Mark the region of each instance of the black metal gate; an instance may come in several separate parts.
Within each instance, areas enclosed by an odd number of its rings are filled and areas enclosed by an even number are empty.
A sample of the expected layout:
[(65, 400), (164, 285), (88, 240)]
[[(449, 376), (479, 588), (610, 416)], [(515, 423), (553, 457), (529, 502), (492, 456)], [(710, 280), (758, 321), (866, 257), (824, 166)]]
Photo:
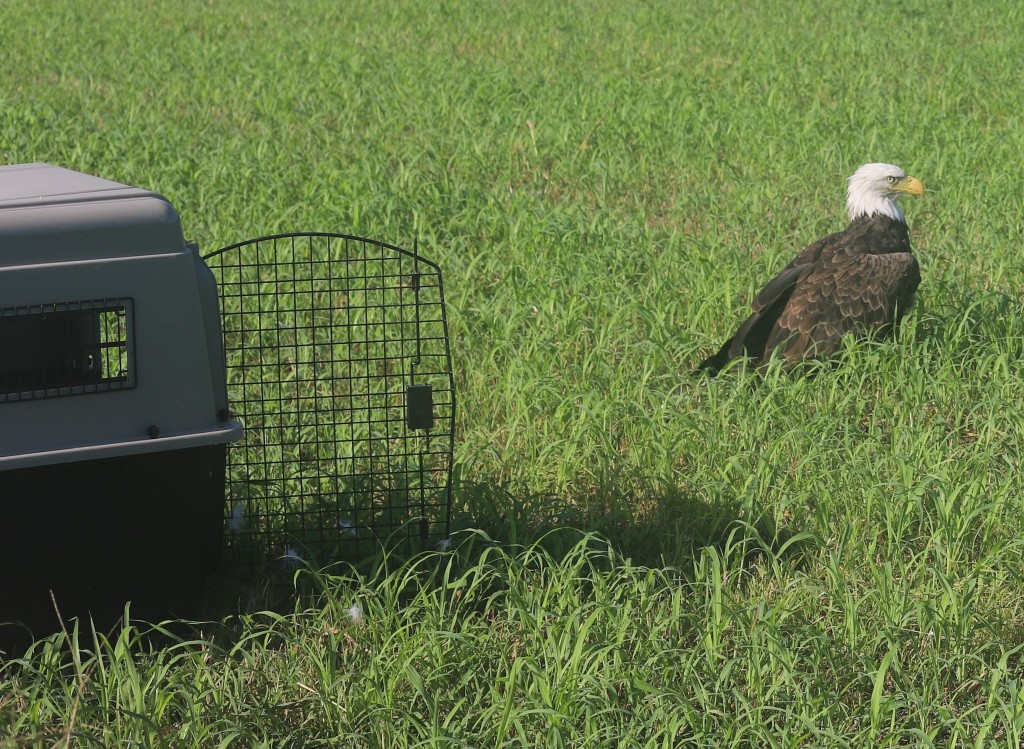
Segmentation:
[(383, 547), (430, 548), (449, 535), (455, 398), (440, 267), (407, 250), (364, 238), (338, 234), (300, 233), (264, 237), (226, 247), (204, 256), (218, 282), (227, 366), (227, 387), (233, 417), (245, 424), (245, 439), (229, 446), (227, 459), (226, 546), (230, 563), (257, 565), (278, 561), (291, 568), (305, 560), (316, 563), (359, 559)]

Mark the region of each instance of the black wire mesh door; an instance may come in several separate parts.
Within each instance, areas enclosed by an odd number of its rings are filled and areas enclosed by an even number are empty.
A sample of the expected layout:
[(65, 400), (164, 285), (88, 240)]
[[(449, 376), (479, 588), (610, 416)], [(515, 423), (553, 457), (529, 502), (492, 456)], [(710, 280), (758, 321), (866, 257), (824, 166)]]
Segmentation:
[(278, 562), (286, 567), (364, 557), (383, 547), (431, 548), (448, 536), (455, 401), (440, 268), (411, 251), (367, 239), (337, 234), (304, 233), (270, 236), (222, 248), (204, 257), (218, 281), (232, 415), (245, 425), (245, 439), (228, 447), (225, 531), (228, 562), (248, 565)]

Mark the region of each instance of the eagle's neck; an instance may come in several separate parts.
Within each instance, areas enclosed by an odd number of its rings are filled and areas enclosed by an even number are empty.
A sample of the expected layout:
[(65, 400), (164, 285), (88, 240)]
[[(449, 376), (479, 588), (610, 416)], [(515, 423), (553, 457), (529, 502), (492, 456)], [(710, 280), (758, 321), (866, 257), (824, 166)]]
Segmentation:
[(851, 222), (863, 217), (869, 218), (881, 214), (906, 225), (906, 220), (904, 214), (896, 201), (889, 197), (881, 196), (876, 192), (862, 186), (851, 185), (848, 192), (847, 207)]

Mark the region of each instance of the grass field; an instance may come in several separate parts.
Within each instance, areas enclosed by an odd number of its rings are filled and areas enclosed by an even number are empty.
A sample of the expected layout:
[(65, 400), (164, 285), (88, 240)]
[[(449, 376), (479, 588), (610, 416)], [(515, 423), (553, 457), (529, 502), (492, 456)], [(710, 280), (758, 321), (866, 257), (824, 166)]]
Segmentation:
[[(1024, 7), (1017, 2), (599, 2), (101, 2), (8, 0), (0, 11), (0, 163), (44, 161), (157, 190), (179, 207), (186, 232), (207, 249), (282, 230), (344, 231), (419, 249), (444, 269), (458, 394), (454, 552), (299, 577), (310, 594), (289, 614), (253, 611), (160, 648), (145, 646), (134, 628), (109, 641), (79, 630), (69, 659), (55, 637), (0, 669), (0, 746), (709, 747), (1024, 746), (1024, 482), (1022, 478), (1024, 154)], [(904, 202), (924, 280), (900, 341), (850, 344), (843, 365), (807, 380), (776, 372), (693, 380), (688, 371), (740, 322), (752, 293), (805, 243), (844, 225), (845, 178), (866, 161), (895, 162), (926, 183), (923, 199)]]

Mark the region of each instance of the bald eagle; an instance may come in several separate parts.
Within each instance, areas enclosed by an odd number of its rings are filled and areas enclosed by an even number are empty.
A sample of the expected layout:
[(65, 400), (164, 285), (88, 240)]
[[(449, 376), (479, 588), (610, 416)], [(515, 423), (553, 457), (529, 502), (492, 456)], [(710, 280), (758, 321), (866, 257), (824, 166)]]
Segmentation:
[(787, 370), (808, 359), (824, 359), (837, 352), (844, 334), (885, 335), (896, 327), (910, 305), (920, 281), (919, 266), (911, 251), (908, 227), (898, 200), (905, 192), (919, 197), (925, 191), (922, 182), (895, 165), (879, 163), (864, 164), (849, 179), (847, 202), (850, 224), (845, 231), (833, 233), (807, 246), (759, 292), (752, 303), (752, 313), (716, 353), (703, 361), (696, 370), (716, 373), (731, 360), (747, 356), (762, 365), (774, 355), (782, 358)]

